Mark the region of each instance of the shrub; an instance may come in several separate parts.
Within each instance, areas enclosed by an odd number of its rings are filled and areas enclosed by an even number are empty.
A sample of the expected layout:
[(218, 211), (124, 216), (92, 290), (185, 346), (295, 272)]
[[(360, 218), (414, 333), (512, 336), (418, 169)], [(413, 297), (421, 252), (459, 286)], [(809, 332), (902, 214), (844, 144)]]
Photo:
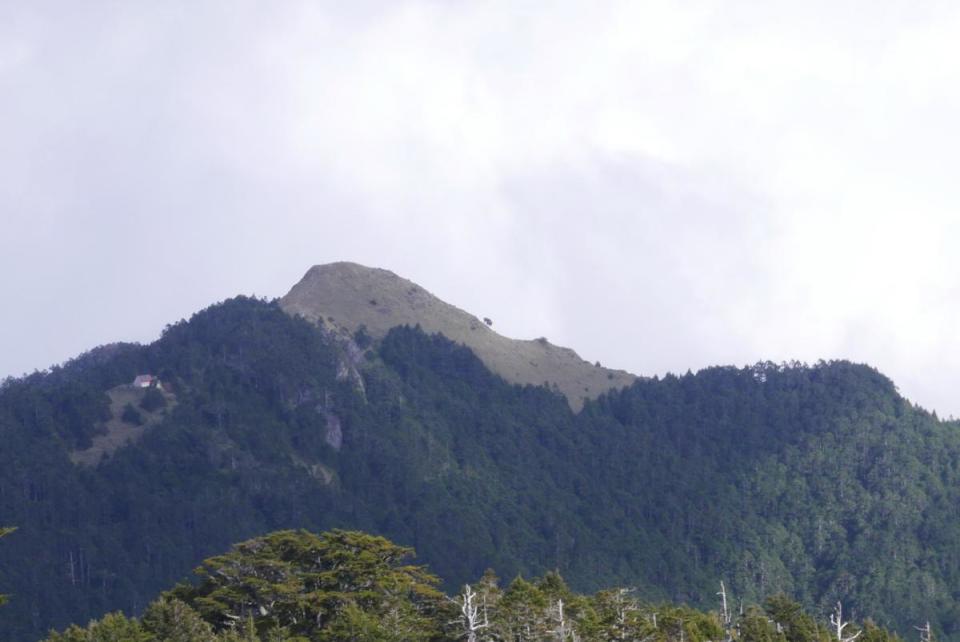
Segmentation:
[(158, 409), (165, 407), (167, 402), (162, 392), (156, 387), (151, 387), (146, 389), (142, 399), (139, 404), (140, 408), (148, 412), (153, 412)]
[(121, 417), (122, 421), (128, 424), (138, 426), (142, 424), (143, 420), (140, 414), (129, 402), (124, 408)]
[(365, 324), (361, 324), (354, 333), (354, 340), (358, 347), (362, 349), (366, 349), (372, 344), (373, 340), (366, 327)]

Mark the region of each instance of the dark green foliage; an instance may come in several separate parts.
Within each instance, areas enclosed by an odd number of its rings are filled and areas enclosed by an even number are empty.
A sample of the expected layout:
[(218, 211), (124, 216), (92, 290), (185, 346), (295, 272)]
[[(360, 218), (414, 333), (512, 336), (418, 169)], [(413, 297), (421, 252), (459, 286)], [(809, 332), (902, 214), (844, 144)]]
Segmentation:
[(133, 405), (128, 403), (124, 407), (121, 416), (122, 421), (128, 424), (135, 426), (142, 425), (143, 421), (142, 417)]
[[(16, 528), (10, 527), (0, 527), (0, 539), (8, 535), (16, 530)], [(0, 607), (7, 602), (10, 595), (0, 594)]]
[(323, 641), (338, 642), (386, 642), (401, 641), (405, 638), (393, 635), (389, 629), (376, 614), (363, 611), (359, 606), (351, 602), (346, 604), (318, 638)]
[(609, 640), (641, 640), (653, 637), (657, 630), (649, 614), (640, 609), (630, 590), (619, 588), (599, 591), (593, 599), (594, 617), (588, 621), (587, 631), (598, 639)]
[(383, 538), (356, 532), (335, 530), (318, 536), (304, 531), (282, 531), (237, 545), (227, 554), (206, 560), (196, 572), (202, 579), (197, 586), (183, 585), (172, 594), (190, 605), (217, 629), (230, 628), (235, 622), (251, 619), (259, 633), (281, 628), (291, 634), (302, 635), (329, 628), (366, 628), (368, 623), (379, 623), (389, 628), (393, 639), (414, 640), (431, 638), (433, 631), (432, 615), (438, 611), (442, 597), (435, 587), (440, 581), (418, 566), (401, 565), (413, 550), (398, 546)]
[(871, 619), (867, 619), (863, 624), (862, 629), (862, 635), (856, 639), (866, 642), (902, 642), (896, 634), (884, 628), (880, 627)]
[(360, 325), (354, 334), (354, 340), (358, 347), (362, 349), (367, 349), (374, 342), (365, 325)]
[(543, 592), (533, 583), (517, 577), (510, 584), (503, 593), (498, 605), (495, 629), (502, 638), (512, 640), (536, 640), (545, 637), (548, 628), (547, 613), (548, 601)]
[(146, 389), (139, 404), (140, 408), (148, 412), (153, 412), (166, 406), (167, 402), (161, 391), (156, 387), (151, 386)]
[[(808, 612), (823, 614), (839, 599), (904, 633), (928, 618), (946, 641), (960, 638), (960, 613), (954, 588), (960, 584), (960, 437), (955, 423), (940, 421), (901, 398), (890, 381), (868, 367), (841, 362), (708, 369), (695, 374), (641, 380), (629, 389), (602, 397), (574, 416), (563, 399), (546, 388), (512, 386), (490, 373), (468, 349), (414, 328), (396, 328), (362, 359), (305, 321), (287, 316), (273, 303), (243, 297), (223, 302), (168, 328), (154, 345), (99, 348), (60, 368), (3, 383), (0, 399), (0, 520), (21, 525), (22, 534), (0, 545), (0, 586), (16, 595), (0, 622), (0, 639), (34, 641), (46, 630), (116, 609), (139, 614), (155, 594), (185, 577), (197, 563), (236, 542), (279, 529), (361, 528), (415, 547), (452, 592), (491, 565), (509, 577), (533, 577), (558, 568), (576, 592), (616, 585), (635, 586), (639, 597), (713, 607), (718, 579), (749, 602), (781, 591), (795, 596)], [(108, 390), (148, 371), (173, 385), (177, 400), (140, 441), (116, 452), (94, 469), (74, 466), (66, 455), (89, 446), (109, 415)], [(616, 599), (606, 605), (567, 604), (584, 625), (608, 631)], [(819, 634), (798, 619), (787, 625), (788, 608), (769, 605), (784, 619), (786, 642), (813, 642)], [(337, 615), (344, 630), (366, 630), (378, 622), (344, 606)], [(682, 620), (685, 642), (710, 628)], [(625, 622), (643, 637), (643, 622), (631, 614)], [(362, 389), (349, 372), (362, 367)], [(532, 593), (555, 590), (533, 584)]]
[(800, 604), (781, 593), (766, 600), (764, 607), (766, 613), (773, 622), (779, 625), (782, 632), (782, 639), (786, 642), (824, 642), (829, 639), (829, 634), (819, 626), (815, 620), (803, 610)]
[(183, 602), (175, 598), (161, 597), (148, 606), (141, 620), (143, 627), (156, 638), (165, 642), (209, 642), (214, 636), (213, 627), (201, 618), (199, 613)]
[(784, 642), (785, 638), (784, 633), (777, 628), (775, 621), (771, 620), (762, 610), (755, 606), (750, 606), (740, 619), (739, 642)]
[(713, 613), (704, 613), (684, 605), (676, 605), (664, 604), (649, 610), (649, 615), (656, 614), (656, 629), (653, 638), (659, 642), (704, 642), (723, 639), (723, 631), (719, 621)]
[(153, 642), (155, 638), (150, 633), (146, 632), (137, 620), (128, 618), (120, 612), (108, 614), (98, 621), (91, 621), (85, 628), (73, 624), (61, 633), (52, 632), (45, 642)]
[[(197, 571), (202, 580), (198, 586), (181, 585), (172, 592), (186, 601), (168, 595), (152, 602), (139, 622), (114, 613), (84, 628), (71, 626), (62, 634), (53, 633), (47, 642), (410, 642), (498, 641), (533, 642), (578, 640), (584, 642), (640, 641), (659, 642), (704, 642), (725, 639), (717, 615), (676, 604), (644, 604), (624, 588), (607, 589), (592, 596), (573, 593), (556, 571), (530, 582), (518, 577), (503, 591), (491, 570), (452, 599), (443, 597), (433, 587), (440, 580), (426, 573), (422, 567), (400, 565), (413, 551), (384, 539), (359, 532), (335, 531), (315, 535), (304, 531), (283, 531), (238, 544), (229, 553), (205, 560)], [(785, 642), (788, 636), (782, 624), (755, 606), (749, 606), (731, 627), (735, 642)], [(796, 622), (813, 620), (783, 595), (768, 601), (768, 607)], [(901, 642), (895, 635), (867, 620), (862, 627), (867, 642)], [(830, 642), (824, 629), (813, 626), (820, 642)]]

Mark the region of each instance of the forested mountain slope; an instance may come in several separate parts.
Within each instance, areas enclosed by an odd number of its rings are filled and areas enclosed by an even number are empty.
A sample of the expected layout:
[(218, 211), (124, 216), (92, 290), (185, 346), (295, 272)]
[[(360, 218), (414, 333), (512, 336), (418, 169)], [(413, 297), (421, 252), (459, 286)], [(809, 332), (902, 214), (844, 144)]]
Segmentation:
[[(707, 642), (725, 639), (738, 642), (830, 642), (836, 639), (835, 628), (803, 611), (802, 606), (784, 595), (773, 596), (760, 605), (732, 608), (727, 600), (718, 611), (702, 612), (683, 605), (639, 601), (631, 588), (611, 587), (589, 595), (578, 595), (552, 570), (539, 579), (517, 577), (503, 584), (492, 569), (446, 596), (435, 588), (442, 581), (422, 566), (411, 564), (412, 549), (397, 546), (385, 538), (352, 531), (337, 530), (317, 535), (304, 531), (285, 530), (236, 544), (228, 553), (204, 560), (196, 570), (197, 583), (178, 585), (149, 604), (139, 619), (117, 613), (52, 634), (43, 642), (465, 642), (613, 642)], [(902, 642), (900, 637), (870, 621), (856, 622), (839, 602), (831, 616), (839, 621), (844, 638), (870, 642)], [(932, 640), (932, 629), (925, 625), (923, 640)]]
[[(0, 612), (0, 639), (37, 640), (47, 630), (120, 608), (137, 613), (162, 589), (187, 576), (195, 564), (235, 542), (281, 528), (359, 528), (417, 548), (420, 558), (454, 587), (492, 566), (505, 578), (557, 568), (579, 592), (614, 585), (637, 586), (643, 596), (713, 607), (719, 579), (750, 602), (783, 590), (820, 612), (840, 598), (857, 612), (904, 631), (929, 618), (946, 639), (960, 639), (960, 514), (960, 441), (956, 424), (940, 421), (901, 398), (890, 381), (869, 367), (842, 362), (708, 369), (692, 375), (638, 380), (631, 387), (602, 396), (574, 414), (563, 397), (543, 387), (513, 385), (491, 373), (469, 349), (412, 327), (394, 328), (376, 343), (354, 342), (283, 312), (277, 303), (241, 297), (213, 306), (171, 327), (150, 346), (116, 345), (97, 349), (58, 369), (3, 383), (0, 397), (0, 524), (20, 527), (0, 542), (0, 592), (13, 595)], [(171, 400), (159, 411), (163, 418), (94, 465), (75, 464), (70, 455), (88, 450), (113, 417), (108, 393), (146, 372), (168, 385)]]

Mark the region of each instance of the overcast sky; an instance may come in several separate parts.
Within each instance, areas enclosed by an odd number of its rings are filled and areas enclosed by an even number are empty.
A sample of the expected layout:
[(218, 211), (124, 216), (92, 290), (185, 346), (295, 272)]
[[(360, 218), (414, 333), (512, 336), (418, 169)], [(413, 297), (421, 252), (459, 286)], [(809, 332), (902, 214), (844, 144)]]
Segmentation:
[(775, 2), (462, 2), (49, 2), (6, 0), (0, 7), (0, 377), (47, 367), (104, 342), (154, 340), (165, 325), (235, 293), (282, 296), (312, 264), (349, 260), (393, 270), (462, 308), (494, 320), (497, 331), (518, 338), (545, 336), (593, 361), (647, 375), (723, 364), (843, 358), (872, 364), (891, 377), (908, 398), (943, 415), (960, 415), (960, 162), (960, 6), (955, 2)]

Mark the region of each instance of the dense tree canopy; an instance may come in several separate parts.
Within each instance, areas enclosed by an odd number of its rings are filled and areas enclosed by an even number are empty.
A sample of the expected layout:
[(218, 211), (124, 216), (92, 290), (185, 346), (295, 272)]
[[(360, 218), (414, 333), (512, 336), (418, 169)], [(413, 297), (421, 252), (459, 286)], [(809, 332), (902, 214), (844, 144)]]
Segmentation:
[[(236, 545), (230, 552), (205, 560), (197, 570), (198, 584), (180, 586), (151, 603), (139, 621), (114, 612), (83, 627), (72, 625), (61, 633), (52, 632), (45, 642), (403, 642), (419, 640), (426, 642), (540, 642), (552, 641), (611, 642), (615, 641), (686, 642), (832, 642), (831, 633), (784, 595), (773, 596), (761, 607), (751, 606), (733, 615), (725, 632), (720, 614), (669, 603), (644, 603), (627, 588), (612, 588), (590, 595), (575, 594), (555, 571), (530, 581), (518, 576), (503, 589), (492, 570), (451, 598), (443, 596), (433, 586), (439, 581), (421, 567), (401, 564), (412, 552), (385, 539), (357, 532), (339, 530), (316, 535), (303, 531), (280, 531)], [(868, 620), (861, 627), (868, 642), (900, 642), (898, 637)]]
[[(548, 387), (513, 387), (489, 372), (468, 349), (414, 328), (396, 328), (382, 341), (360, 345), (284, 314), (275, 303), (242, 297), (221, 303), (169, 327), (153, 345), (107, 345), (53, 370), (3, 382), (0, 398), (0, 521), (19, 525), (21, 532), (0, 544), (0, 588), (15, 595), (0, 619), (0, 638), (33, 642), (46, 630), (118, 610), (141, 615), (157, 593), (183, 579), (196, 564), (237, 542), (282, 529), (363, 529), (416, 548), (452, 594), (493, 566), (507, 578), (538, 577), (557, 568), (575, 591), (591, 593), (615, 585), (635, 587), (634, 598), (713, 608), (718, 579), (749, 604), (782, 592), (794, 596), (806, 613), (826, 614), (839, 599), (902, 633), (929, 619), (944, 640), (960, 639), (960, 514), (960, 436), (955, 423), (941, 421), (901, 398), (891, 382), (871, 368), (844, 362), (713, 368), (685, 375), (646, 379), (590, 403), (577, 415)], [(78, 454), (100, 446), (112, 416), (110, 393), (146, 372), (157, 376), (171, 389), (170, 403), (147, 402), (160, 421), (140, 427), (144, 435), (92, 465), (75, 463)], [(328, 618), (331, 601), (269, 607), (268, 615), (202, 581), (212, 606), (226, 603), (254, 626), (295, 626), (285, 611)], [(349, 600), (334, 609), (345, 635), (370, 635), (385, 619)], [(618, 594), (609, 594), (591, 607), (596, 627), (642, 627), (645, 620), (631, 611), (617, 615)], [(495, 594), (514, 628), (556, 625), (556, 618), (511, 607), (511, 580)], [(801, 620), (786, 624), (780, 635), (808, 636)], [(523, 579), (513, 590), (536, 596), (537, 584)], [(571, 597), (564, 610), (578, 618), (582, 604)], [(706, 633), (683, 624), (684, 641)], [(767, 635), (758, 614), (749, 635)], [(207, 602), (187, 602), (200, 614)]]
[[(0, 527), (0, 539), (12, 533), (16, 529), (12, 527)], [(0, 594), (0, 606), (6, 603), (10, 596), (4, 594)]]
[(281, 628), (293, 634), (308, 634), (316, 629), (349, 627), (359, 611), (373, 619), (377, 626), (388, 627), (398, 639), (410, 640), (429, 639), (433, 633), (432, 615), (438, 611), (443, 596), (434, 588), (440, 581), (421, 567), (401, 564), (413, 551), (385, 539), (357, 532), (337, 530), (317, 536), (304, 531), (282, 531), (237, 545), (229, 553), (206, 560), (196, 572), (201, 578), (199, 585), (184, 585), (172, 592), (173, 596), (194, 607), (201, 616), (221, 629), (251, 619), (259, 632)]

